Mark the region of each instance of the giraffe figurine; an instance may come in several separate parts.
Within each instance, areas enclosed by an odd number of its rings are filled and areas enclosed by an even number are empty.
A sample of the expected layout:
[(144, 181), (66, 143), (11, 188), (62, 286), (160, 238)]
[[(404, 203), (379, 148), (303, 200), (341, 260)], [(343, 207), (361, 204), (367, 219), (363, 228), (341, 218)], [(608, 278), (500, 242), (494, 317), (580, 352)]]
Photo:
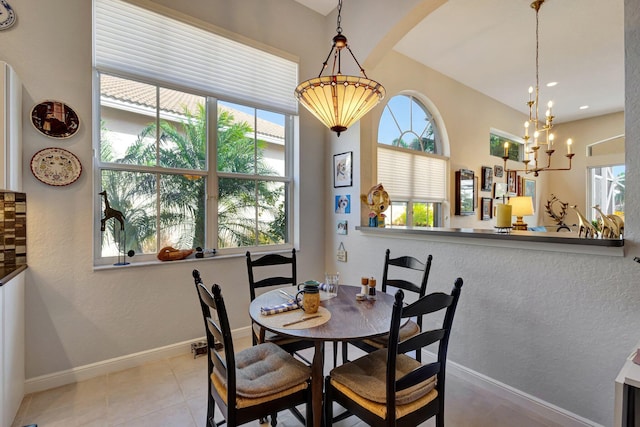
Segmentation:
[(120, 229), (124, 231), (124, 215), (119, 211), (115, 209), (111, 208), (108, 200), (106, 190), (99, 193), (104, 198), (105, 206), (104, 212), (104, 216), (101, 220), (101, 231), (105, 231), (105, 224), (107, 220), (113, 218), (120, 222)]
[(579, 238), (584, 230), (585, 238), (597, 238), (597, 231), (595, 227), (586, 219), (578, 209), (576, 205), (569, 206), (575, 211), (578, 217), (579, 223)]
[[(599, 221), (602, 225), (603, 233), (603, 237), (615, 238), (619, 238), (624, 232), (624, 223), (623, 219), (619, 216), (614, 214), (606, 214), (602, 212), (599, 205), (595, 205), (593, 208), (600, 214), (600, 221)], [(608, 233), (604, 232), (605, 228), (608, 229)]]

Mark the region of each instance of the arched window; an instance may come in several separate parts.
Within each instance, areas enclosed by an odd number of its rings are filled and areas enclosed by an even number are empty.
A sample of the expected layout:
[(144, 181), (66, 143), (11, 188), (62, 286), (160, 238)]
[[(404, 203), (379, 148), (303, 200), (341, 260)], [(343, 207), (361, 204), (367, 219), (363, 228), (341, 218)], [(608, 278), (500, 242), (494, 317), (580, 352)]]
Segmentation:
[(385, 107), (379, 123), (377, 157), (378, 182), (382, 183), (393, 201), (390, 210), (387, 214), (388, 222), (394, 225), (425, 226), (443, 226), (443, 203), (446, 199), (446, 182), (448, 159), (442, 155), (444, 151), (442, 134), (432, 112), (417, 97), (409, 94), (400, 94), (391, 98)]

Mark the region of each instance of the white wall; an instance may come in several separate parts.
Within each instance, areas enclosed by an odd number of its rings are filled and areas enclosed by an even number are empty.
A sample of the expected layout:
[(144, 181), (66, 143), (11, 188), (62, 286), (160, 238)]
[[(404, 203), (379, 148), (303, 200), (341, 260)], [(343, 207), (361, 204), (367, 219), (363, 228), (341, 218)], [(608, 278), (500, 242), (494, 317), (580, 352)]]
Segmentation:
[[(232, 327), (247, 326), (249, 297), (244, 257), (100, 271), (92, 271), (92, 238), (99, 230), (93, 219), (93, 207), (98, 196), (93, 192), (91, 123), (92, 117), (92, 97), (91, 2), (84, 0), (66, 0), (56, 2), (20, 2), (17, 25), (2, 33), (0, 59), (11, 64), (23, 81), (24, 153), (24, 189), (29, 199), (26, 311), (27, 379), (204, 336), (202, 321), (194, 305), (197, 300), (191, 277), (191, 269), (199, 268), (206, 282), (220, 282), (231, 305)], [(316, 74), (316, 52), (325, 48), (324, 18), (292, 1), (286, 15), (272, 2), (267, 11), (265, 1), (253, 0), (238, 2), (201, 0), (181, 3), (185, 8), (196, 7), (193, 15), (222, 24), (228, 29), (284, 50), (301, 58), (300, 75)], [(324, 157), (324, 130), (320, 124), (303, 114), (301, 122), (302, 140), (297, 154), (301, 157), (297, 183), (302, 189), (297, 205), (306, 207), (303, 215), (297, 214), (300, 221), (299, 262), (301, 277), (321, 277), (323, 270), (323, 246), (322, 199), (324, 170), (318, 160)], [(81, 178), (71, 186), (58, 188), (43, 185), (32, 176), (28, 163), (35, 151), (52, 146), (64, 147), (78, 156), (84, 168)], [(82, 122), (78, 134), (67, 140), (55, 140), (39, 134), (27, 120), (31, 106), (45, 98), (65, 101), (77, 112)], [(247, 13), (250, 9), (261, 13)], [(305, 36), (291, 37), (291, 33)]]
[[(357, 283), (361, 276), (381, 277), (385, 247), (398, 254), (411, 253), (424, 258), (431, 253), (434, 257), (428, 289), (450, 291), (456, 276), (465, 280), (450, 347), (450, 359), (482, 374), (599, 424), (611, 425), (613, 418), (613, 385), (616, 374), (640, 336), (640, 289), (637, 284), (638, 265), (632, 260), (640, 251), (636, 242), (640, 227), (640, 191), (632, 184), (638, 182), (640, 121), (640, 58), (636, 47), (640, 45), (640, 0), (625, 0), (627, 99), (625, 118), (627, 179), (626, 207), (627, 229), (624, 257), (611, 257), (480, 246), (421, 239), (400, 239), (376, 237), (355, 231), (353, 227), (366, 215), (361, 206), (353, 205), (351, 214), (343, 217), (349, 220), (350, 227), (348, 236), (332, 236), (326, 249), (327, 271), (340, 270), (344, 283)], [(384, 83), (390, 96), (406, 88), (422, 90), (440, 109), (449, 133), (452, 159), (451, 172), (461, 167), (479, 168), (488, 158), (479, 150), (488, 143), (482, 133), (490, 126), (517, 134), (519, 129), (508, 129), (509, 123), (521, 123), (517, 114), (504, 110), (478, 95), (469, 94), (456, 83), (443, 80), (430, 70), (415, 65), (393, 53), (386, 52), (375, 68), (367, 69), (368, 76)], [(353, 199), (368, 189), (374, 178), (371, 158), (380, 111), (379, 107), (358, 123), (359, 135), (350, 134), (355, 127), (332, 141), (332, 153), (354, 150), (354, 177), (361, 177), (351, 190)], [(337, 262), (335, 256), (337, 246), (342, 240), (348, 252), (348, 263)], [(460, 226), (477, 226), (477, 217), (454, 221)], [(330, 233), (340, 215), (329, 215), (325, 226)], [(564, 180), (563, 172), (555, 172), (539, 179)], [(553, 185), (539, 184), (538, 188), (549, 194)], [(579, 179), (585, 179), (584, 165), (582, 173), (576, 169)], [(608, 119), (622, 120), (620, 115)]]

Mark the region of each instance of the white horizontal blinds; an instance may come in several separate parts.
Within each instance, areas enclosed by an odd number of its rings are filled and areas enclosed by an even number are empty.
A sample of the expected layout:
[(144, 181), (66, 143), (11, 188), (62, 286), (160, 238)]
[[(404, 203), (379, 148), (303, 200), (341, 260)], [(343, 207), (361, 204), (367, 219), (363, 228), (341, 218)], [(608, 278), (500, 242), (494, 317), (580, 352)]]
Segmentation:
[(95, 66), (109, 71), (118, 70), (136, 76), (145, 77), (205, 92), (218, 97), (290, 114), (297, 114), (298, 104), (293, 93), (297, 85), (298, 64), (294, 62), (207, 31), (183, 22), (120, 0), (95, 0)]
[(386, 147), (378, 144), (378, 166), (378, 182), (382, 183), (392, 200), (420, 200), (437, 202), (445, 200), (446, 182), (446, 172), (447, 160), (443, 158), (433, 157), (414, 151), (408, 151)]

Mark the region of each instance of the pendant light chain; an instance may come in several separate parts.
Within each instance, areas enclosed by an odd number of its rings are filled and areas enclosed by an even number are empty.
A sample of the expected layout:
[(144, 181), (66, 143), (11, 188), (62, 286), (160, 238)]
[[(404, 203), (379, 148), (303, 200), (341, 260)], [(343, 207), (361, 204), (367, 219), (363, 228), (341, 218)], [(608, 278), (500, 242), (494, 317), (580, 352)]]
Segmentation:
[(338, 9), (337, 7), (338, 12), (337, 19), (337, 26), (336, 30), (338, 34), (341, 34), (342, 32), (341, 21), (341, 14), (342, 4), (342, 0), (339, 0), (338, 5)]

